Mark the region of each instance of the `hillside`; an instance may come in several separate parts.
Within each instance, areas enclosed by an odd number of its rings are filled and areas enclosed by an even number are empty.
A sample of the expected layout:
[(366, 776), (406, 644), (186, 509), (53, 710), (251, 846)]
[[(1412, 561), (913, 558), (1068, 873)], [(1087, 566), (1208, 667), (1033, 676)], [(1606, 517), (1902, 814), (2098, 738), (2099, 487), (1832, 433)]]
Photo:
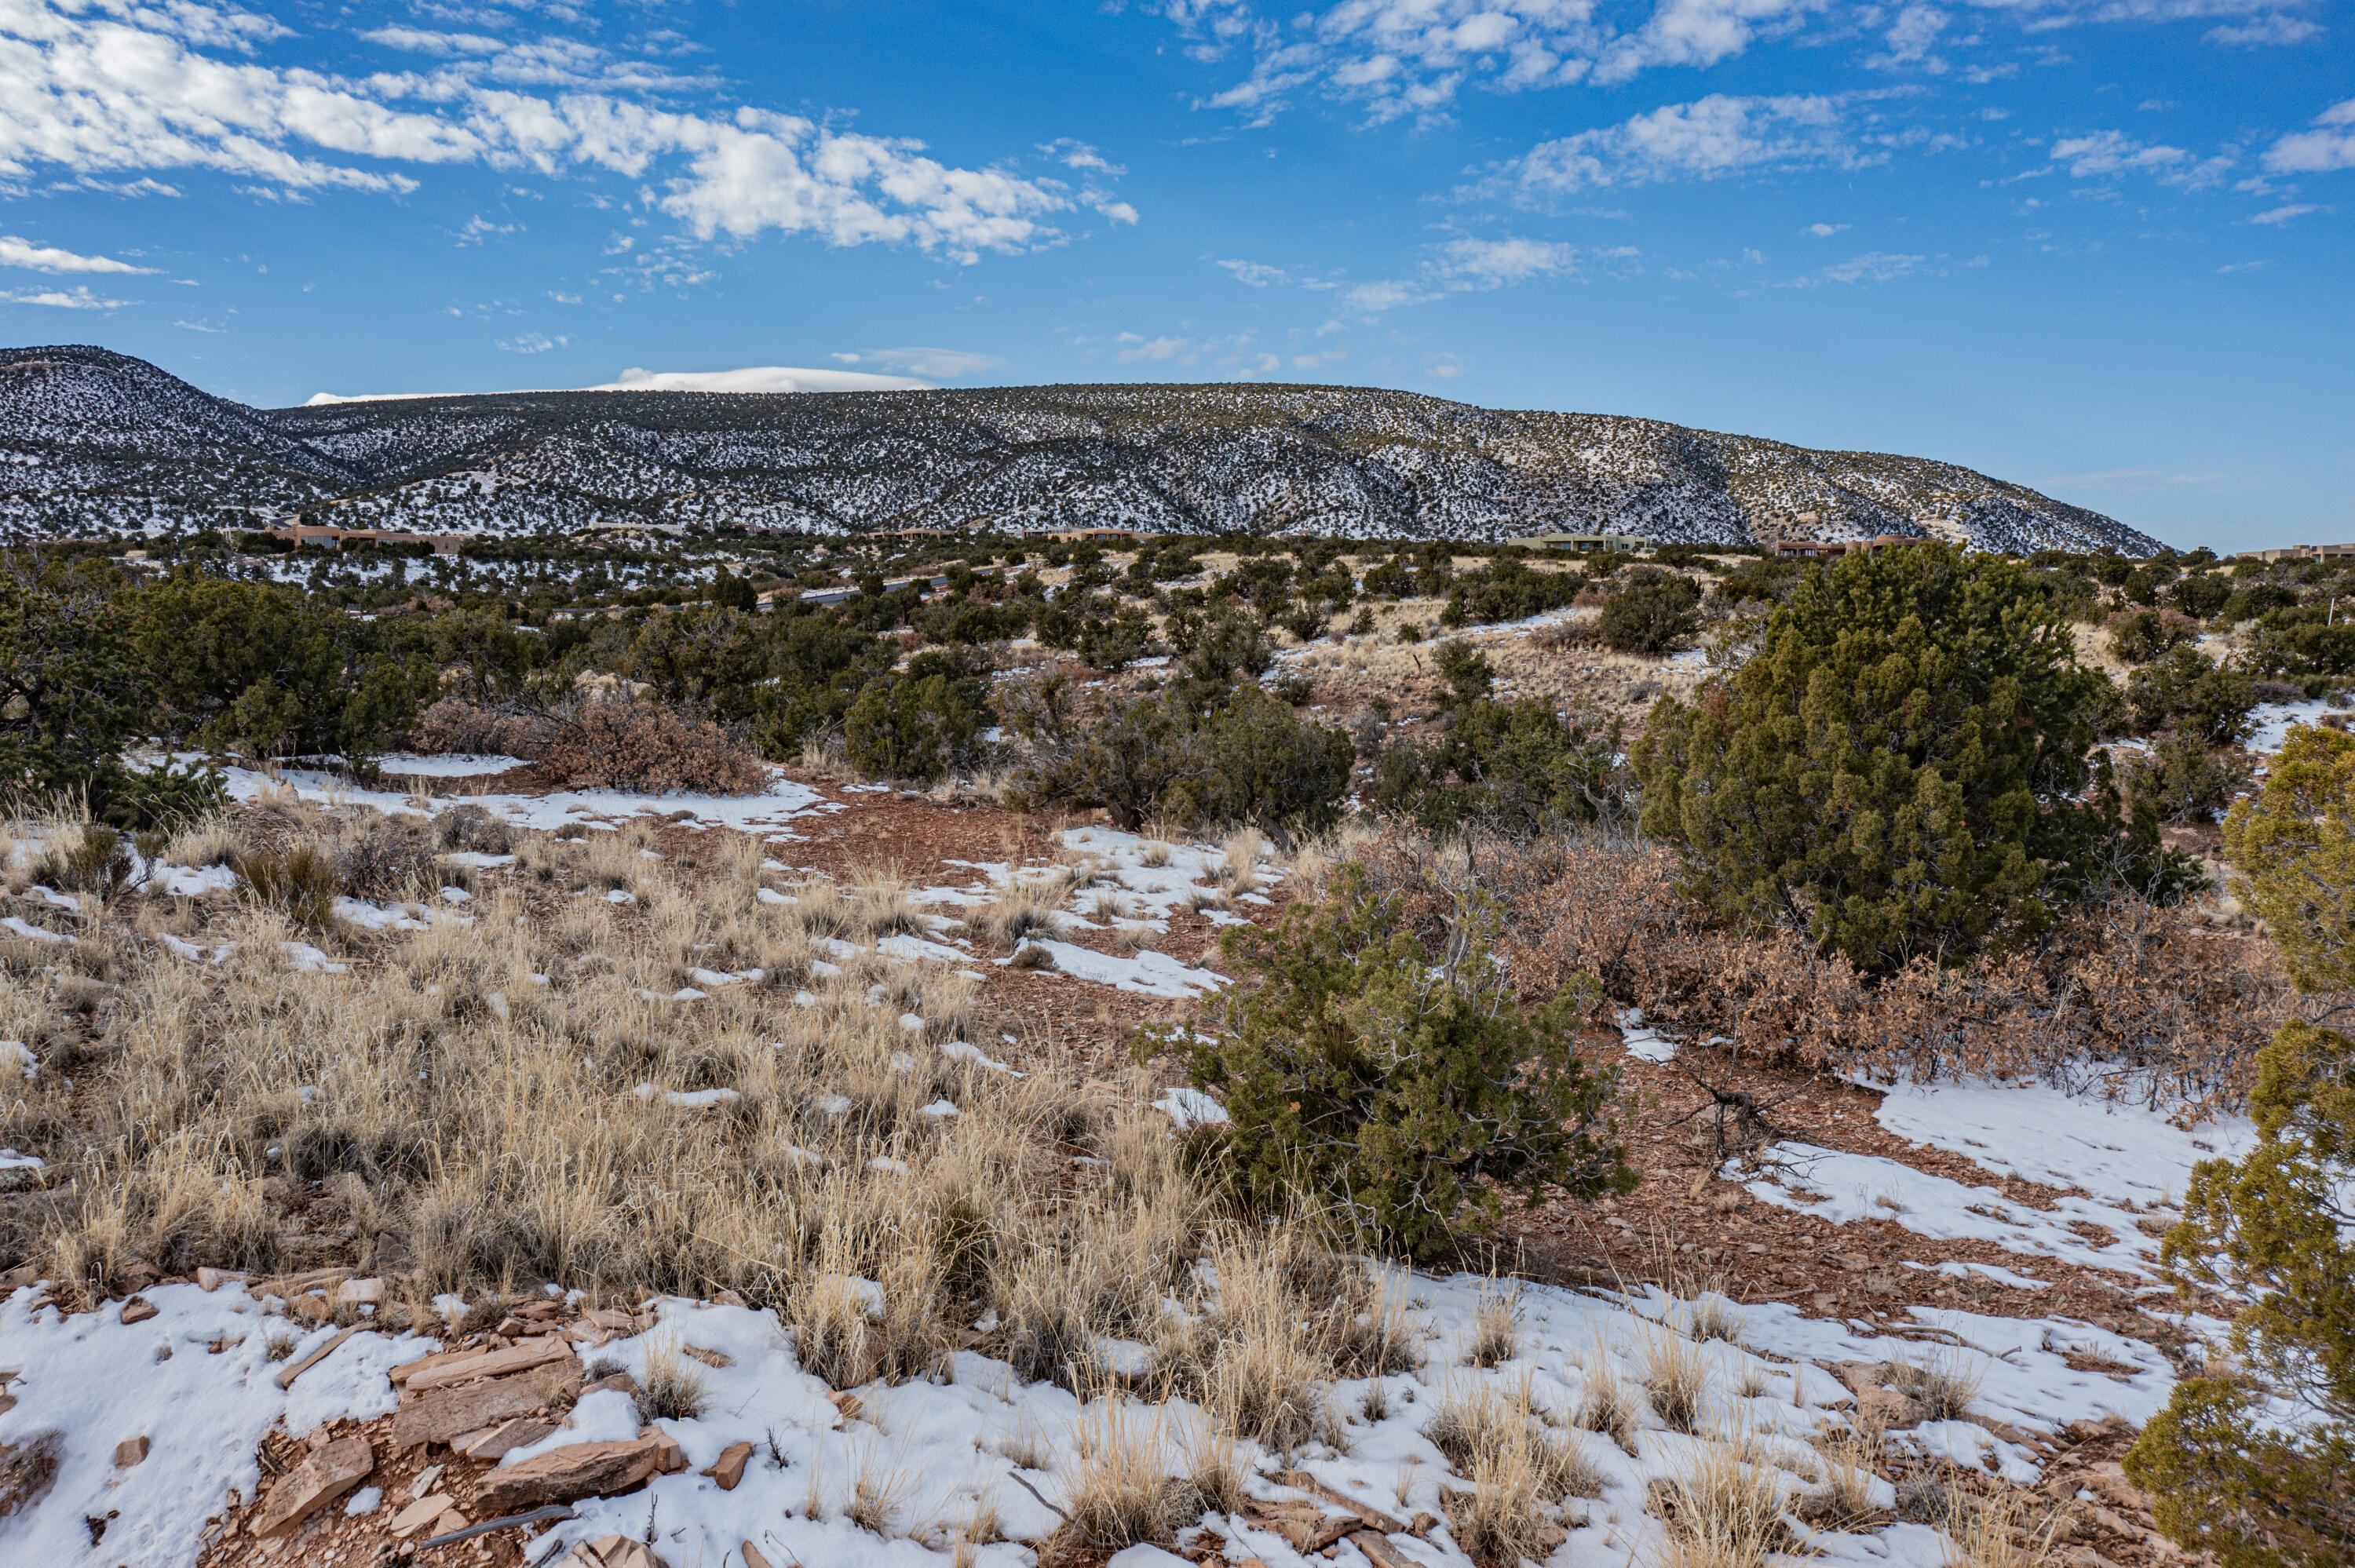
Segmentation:
[(261, 410), (215, 398), (142, 361), (86, 345), (0, 350), (0, 536), (20, 538), (132, 532), (306, 511), (345, 524), (509, 535), (633, 524), (750, 525), (828, 534), (911, 527), (1121, 525), (1175, 532), (1300, 529), (1342, 536), (1488, 539), (1553, 529), (1607, 529), (1680, 541), (1739, 543), (1775, 532), (1825, 537), (1924, 533), (1999, 548), (2111, 548), (2147, 555), (2158, 542), (2115, 520), (1949, 463), (1888, 454), (1826, 451), (1616, 416), (1491, 410), (1394, 390), (1284, 386), (1083, 386), (844, 394), (532, 393), (419, 398)]

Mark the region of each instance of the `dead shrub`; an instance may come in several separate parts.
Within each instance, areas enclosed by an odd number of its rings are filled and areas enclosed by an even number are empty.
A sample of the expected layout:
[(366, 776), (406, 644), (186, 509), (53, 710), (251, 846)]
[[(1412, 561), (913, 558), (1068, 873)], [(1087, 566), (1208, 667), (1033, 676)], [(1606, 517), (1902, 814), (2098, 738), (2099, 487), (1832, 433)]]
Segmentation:
[(750, 794), (764, 787), (768, 773), (758, 757), (713, 722), (689, 718), (661, 704), (634, 699), (589, 703), (573, 709), (549, 741), (540, 758), (544, 769), (570, 784), (644, 791), (690, 790), (719, 794)]
[(486, 707), (455, 698), (443, 698), (421, 714), (410, 732), (410, 747), (418, 752), (434, 755), (453, 754), (513, 757), (528, 760), (538, 759), (562, 726), (549, 715), (506, 707)]
[(343, 890), (359, 898), (399, 899), (424, 897), (442, 884), (432, 843), (416, 825), (398, 819), (380, 819), (341, 839), (334, 850), (334, 873)]
[[(1639, 1007), (1647, 1023), (1691, 1038), (1721, 1037), (1748, 1059), (1891, 1080), (1967, 1076), (2040, 1080), (2068, 1090), (2198, 1117), (2245, 1106), (2258, 1051), (2289, 1012), (2291, 992), (2271, 945), (2252, 936), (2209, 927), (2194, 906), (2162, 906), (2118, 890), (2073, 906), (2032, 946), (1945, 969), (1926, 957), (1875, 982), (1841, 959), (1815, 957), (1801, 937), (1729, 930), (1679, 891), (1678, 857), (1657, 843), (1597, 832), (1496, 857), (1487, 879), (1511, 884), (1517, 929), (1536, 934), (1506, 955), (1532, 993), (1552, 995), (1581, 970), (1601, 977), (1609, 1008)], [(1418, 865), (1411, 846), (1389, 851), (1390, 865)]]

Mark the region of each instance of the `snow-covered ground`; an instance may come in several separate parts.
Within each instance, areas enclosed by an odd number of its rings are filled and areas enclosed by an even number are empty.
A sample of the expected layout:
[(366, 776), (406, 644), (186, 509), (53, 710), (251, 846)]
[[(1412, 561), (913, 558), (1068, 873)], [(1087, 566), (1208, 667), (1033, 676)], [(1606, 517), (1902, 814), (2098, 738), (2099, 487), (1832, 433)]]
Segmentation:
[[(549, 831), (576, 824), (594, 829), (637, 817), (692, 813), (681, 823), (691, 828), (725, 827), (765, 836), (773, 842), (792, 840), (791, 823), (807, 815), (845, 810), (847, 806), (773, 769), (769, 786), (757, 795), (726, 796), (687, 791), (651, 793), (597, 789), (535, 794), (506, 793), (420, 796), (394, 790), (363, 789), (330, 772), (294, 768), (281, 769), (275, 779), (244, 768), (224, 768), (230, 796), (240, 802), (254, 802), (274, 788), (293, 788), (302, 799), (323, 804), (362, 804), (388, 813), (436, 815), (464, 804), (475, 805), (519, 826)], [(380, 759), (379, 766), (391, 774), (453, 776), (483, 769), (464, 768), (447, 772), (422, 764), (441, 764), (452, 759), (394, 756)]]

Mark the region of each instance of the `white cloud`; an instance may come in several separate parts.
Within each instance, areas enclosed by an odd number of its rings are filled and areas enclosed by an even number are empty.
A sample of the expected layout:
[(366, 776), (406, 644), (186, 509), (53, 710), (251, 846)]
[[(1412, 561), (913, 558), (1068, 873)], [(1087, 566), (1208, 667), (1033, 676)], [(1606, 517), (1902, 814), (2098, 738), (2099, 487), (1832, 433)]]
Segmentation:
[(1452, 379), (1461, 375), (1465, 367), (1460, 356), (1452, 353), (1435, 352), (1425, 355), (1425, 368), (1428, 375), (1440, 379)]
[(1253, 288), (1263, 288), (1289, 281), (1289, 276), (1284, 269), (1244, 260), (1220, 260), (1215, 265), (1228, 271), (1240, 281)]
[(837, 370), (770, 366), (711, 372), (654, 372), (636, 367), (626, 369), (611, 382), (581, 389), (592, 391), (647, 391), (775, 393), (916, 390), (928, 388), (929, 383), (909, 377)]
[(2298, 217), (2323, 209), (2313, 204), (2295, 204), (2281, 207), (2254, 216), (2248, 221), (2253, 224), (2275, 226), (2286, 224)]
[(2281, 137), (2264, 155), (2264, 167), (2277, 173), (2324, 173), (2355, 166), (2355, 99), (2350, 99), (2328, 108), (2312, 122), (2318, 128)]
[(1374, 281), (1351, 287), (1341, 296), (1345, 308), (1370, 314), (1412, 304), (1425, 302), (1440, 296), (1406, 281), (1391, 280)]
[(902, 372), (921, 376), (952, 379), (968, 376), (1000, 367), (1005, 363), (995, 355), (935, 347), (903, 347), (863, 351), (858, 355), (831, 356), (845, 362), (872, 364), (887, 370)]
[(1487, 239), (1462, 238), (1442, 246), (1441, 275), (1483, 290), (1575, 270), (1578, 252), (1568, 244), (1523, 238)]
[(496, 54), (509, 47), (504, 40), (485, 36), (436, 32), (407, 26), (389, 26), (357, 34), (361, 39), (400, 51), (425, 53), (443, 57)]
[[(657, 205), (699, 238), (748, 238), (773, 228), (843, 246), (877, 242), (913, 245), (962, 262), (1060, 241), (1050, 215), (1084, 206), (1121, 224), (1136, 221), (1135, 208), (1096, 188), (938, 162), (916, 141), (831, 131), (808, 120), (745, 107), (717, 117), (658, 110), (620, 92), (679, 85), (684, 78), (604, 58), (591, 47), (559, 38), (480, 54), (475, 36), (381, 29), (376, 38), (452, 56), (432, 73), (345, 78), (213, 58), (197, 46), (244, 48), (272, 36), (277, 25), (182, 0), (166, 11), (132, 8), (127, 0), (0, 0), (0, 78), (9, 88), (0, 116), (0, 175), (24, 176), (41, 164), (89, 174), (184, 166), (255, 177), (281, 196), (325, 187), (405, 193), (418, 181), (393, 165), (477, 164), (555, 173), (568, 166), (603, 169), (651, 186)], [(543, 98), (490, 82), (553, 84), (582, 89)], [(1075, 166), (1108, 177), (1114, 169), (1099, 159)], [(1064, 159), (1094, 155), (1073, 143)]]
[(1775, 287), (1803, 289), (1833, 284), (1885, 283), (1909, 277), (1943, 275), (1942, 270), (1923, 255), (1874, 251), (1816, 270)]
[(1806, 232), (1819, 238), (1828, 238), (1850, 228), (1848, 224), (1830, 224), (1819, 222), (1809, 226)]
[(0, 291), (0, 302), (80, 310), (112, 310), (138, 302), (94, 296), (86, 285), (77, 287), (69, 291), (53, 290), (40, 291)]
[(2219, 26), (2203, 35), (2203, 42), (2222, 47), (2259, 47), (2293, 45), (2318, 36), (2324, 28), (2310, 20), (2275, 14), (2255, 18), (2246, 24)]
[(1706, 67), (1743, 52), (1758, 33), (1796, 24), (1819, 0), (1662, 0), (1642, 29), (1612, 41), (1595, 62), (1592, 79), (1606, 83), (1626, 80), (1647, 68), (1666, 66)]
[(1639, 185), (1679, 178), (1710, 178), (1747, 171), (1813, 165), (1857, 168), (1879, 157), (1857, 146), (1846, 133), (1842, 100), (1818, 95), (1739, 97), (1714, 94), (1696, 101), (1664, 106), (1622, 122), (1540, 144), (1501, 169), (1505, 184), (1527, 195), (1564, 194), (1594, 187)]
[(1093, 146), (1072, 138), (1066, 137), (1038, 146), (1039, 154), (1071, 169), (1099, 173), (1114, 179), (1127, 174), (1126, 167), (1111, 163)]
[(529, 355), (543, 353), (565, 345), (570, 340), (562, 335), (552, 337), (538, 333), (527, 333), (511, 339), (498, 340), (495, 345), (503, 351)]
[(1204, 346), (1191, 338), (1163, 336), (1148, 339), (1133, 333), (1118, 334), (1116, 358), (1123, 363), (1156, 363), (1175, 358), (1190, 365), (1199, 357)]
[(58, 248), (40, 246), (16, 236), (0, 236), (0, 266), (32, 270), (53, 273), (127, 274), (153, 274), (158, 270), (136, 266), (101, 256), (86, 256)]
[(2083, 179), (2137, 174), (2152, 175), (2166, 184), (2197, 189), (2215, 184), (2234, 165), (2235, 158), (2228, 154), (2200, 159), (2182, 148), (2139, 143), (2113, 129), (2054, 141), (2051, 154), (2052, 164), (2064, 167), (2073, 177)]

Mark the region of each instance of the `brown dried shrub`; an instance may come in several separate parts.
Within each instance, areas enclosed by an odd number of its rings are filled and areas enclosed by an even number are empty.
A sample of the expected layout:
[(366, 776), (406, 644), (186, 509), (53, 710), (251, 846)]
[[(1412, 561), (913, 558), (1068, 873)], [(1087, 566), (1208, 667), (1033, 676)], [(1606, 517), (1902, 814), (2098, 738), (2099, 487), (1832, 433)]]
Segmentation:
[(760, 758), (713, 722), (690, 718), (659, 704), (636, 699), (586, 703), (570, 713), (540, 758), (544, 769), (571, 784), (652, 791), (684, 789), (722, 794), (752, 793), (766, 785), (766, 771)]
[(411, 748), (425, 754), (506, 755), (530, 760), (538, 759), (563, 726), (553, 715), (505, 708), (487, 707), (455, 698), (443, 698), (426, 709), (413, 725), (410, 738)]
[(2029, 1079), (2198, 1117), (2243, 1106), (2254, 1077), (2256, 1053), (2290, 1012), (2292, 994), (2270, 942), (2210, 927), (2192, 906), (2165, 906), (2121, 891), (2074, 906), (2032, 946), (1945, 969), (1925, 959), (1876, 982), (1838, 958), (1820, 958), (1793, 933), (1730, 930), (1678, 889), (1678, 861), (1671, 850), (1644, 841), (1595, 833), (1535, 851), (1489, 850), (1483, 877), (1493, 886), (1514, 880), (1498, 862), (1540, 853), (1543, 885), (1512, 889), (1513, 929), (1532, 934), (1508, 955), (1528, 988), (1550, 993), (1582, 969), (1602, 977), (1607, 1006), (1642, 1008), (1647, 1022), (1689, 1038), (1724, 1037), (1750, 1059), (1878, 1077)]

